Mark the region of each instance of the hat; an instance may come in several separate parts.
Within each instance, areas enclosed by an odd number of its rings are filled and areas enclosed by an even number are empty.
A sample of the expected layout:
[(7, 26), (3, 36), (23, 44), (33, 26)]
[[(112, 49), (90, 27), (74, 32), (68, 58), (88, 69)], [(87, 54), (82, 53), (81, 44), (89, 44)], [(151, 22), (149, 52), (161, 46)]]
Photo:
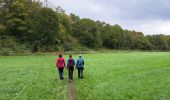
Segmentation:
[(83, 55), (79, 54), (79, 58), (80, 57)]

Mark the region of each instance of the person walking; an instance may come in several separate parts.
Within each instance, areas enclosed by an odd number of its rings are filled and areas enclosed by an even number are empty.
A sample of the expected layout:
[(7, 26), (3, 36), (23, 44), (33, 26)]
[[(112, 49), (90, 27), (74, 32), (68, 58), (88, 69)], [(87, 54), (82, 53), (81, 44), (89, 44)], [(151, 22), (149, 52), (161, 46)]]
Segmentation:
[(83, 75), (84, 65), (84, 58), (83, 60), (82, 55), (79, 55), (79, 57), (76, 63), (76, 67), (78, 71), (78, 78), (83, 79)]
[(63, 75), (63, 71), (65, 66), (65, 60), (66, 59), (62, 58), (62, 54), (60, 52), (58, 59), (57, 57), (56, 67), (58, 68), (59, 76), (60, 80), (63, 80), (64, 79)]
[(69, 58), (67, 64), (68, 73), (70, 81), (71, 80), (73, 80), (73, 74), (75, 63), (74, 59), (73, 59), (71, 54), (70, 53)]

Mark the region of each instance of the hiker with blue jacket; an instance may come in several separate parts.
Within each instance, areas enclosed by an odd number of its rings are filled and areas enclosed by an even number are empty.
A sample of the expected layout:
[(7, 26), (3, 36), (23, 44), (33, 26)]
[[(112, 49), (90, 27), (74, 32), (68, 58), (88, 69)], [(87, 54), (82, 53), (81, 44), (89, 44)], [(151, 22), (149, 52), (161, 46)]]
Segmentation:
[(74, 59), (73, 59), (71, 54), (70, 53), (69, 58), (67, 64), (68, 74), (69, 72), (68, 76), (69, 74), (69, 79), (72, 80), (73, 80), (73, 74), (75, 63)]
[(84, 61), (81, 55), (80, 54), (76, 64), (76, 67), (78, 71), (78, 78), (83, 79), (83, 75), (84, 65)]

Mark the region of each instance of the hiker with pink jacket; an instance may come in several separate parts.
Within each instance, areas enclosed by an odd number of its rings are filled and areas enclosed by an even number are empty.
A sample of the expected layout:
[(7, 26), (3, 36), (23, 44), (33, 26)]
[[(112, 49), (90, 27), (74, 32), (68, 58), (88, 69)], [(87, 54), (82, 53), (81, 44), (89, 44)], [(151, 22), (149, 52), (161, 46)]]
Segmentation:
[(64, 79), (63, 75), (63, 71), (65, 66), (65, 60), (66, 59), (62, 58), (62, 54), (59, 54), (59, 57), (57, 58), (56, 67), (58, 68), (59, 76), (60, 80), (63, 80)]

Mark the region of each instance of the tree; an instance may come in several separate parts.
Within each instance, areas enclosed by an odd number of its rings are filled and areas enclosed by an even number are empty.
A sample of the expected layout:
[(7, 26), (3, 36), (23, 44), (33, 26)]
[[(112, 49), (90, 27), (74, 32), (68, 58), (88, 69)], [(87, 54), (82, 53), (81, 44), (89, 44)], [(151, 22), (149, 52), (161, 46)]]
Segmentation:
[(24, 39), (26, 39), (29, 28), (30, 27), (28, 23), (29, 23), (28, 10), (27, 0), (15, 0), (13, 1), (8, 4), (9, 14), (6, 14), (5, 19), (6, 17), (6, 23), (5, 23), (7, 27), (8, 33), (8, 35), (10, 35), (14, 36), (22, 42), (26, 40)]
[(111, 25), (104, 22), (96, 21), (86, 18), (81, 19), (80, 17), (74, 14), (67, 15), (64, 10), (60, 7), (58, 7), (54, 10), (44, 6), (41, 0), (0, 0), (0, 50), (6, 50), (6, 48), (10, 50), (15, 51), (20, 47), (21, 51), (28, 48), (34, 52), (41, 51), (45, 52), (49, 51), (60, 50), (68, 51), (71, 50), (83, 50), (88, 48), (93, 49), (98, 49), (102, 48), (111, 49), (133, 49), (148, 50), (152, 49), (157, 50), (170, 50), (170, 36), (166, 35), (150, 35), (146, 36), (141, 32), (131, 31), (122, 29), (120, 25)]
[(151, 35), (153, 36), (149, 35), (147, 37), (149, 41), (150, 41), (153, 46), (154, 49), (161, 50), (168, 50), (169, 46), (168, 48), (168, 40), (166, 36), (164, 35)]
[(57, 41), (59, 29), (59, 25), (60, 25), (59, 21), (59, 17), (56, 15), (58, 14), (51, 9), (49, 8), (43, 8), (38, 12), (36, 13), (34, 21), (33, 33), (30, 35), (30, 39), (31, 38), (33, 42), (32, 44), (34, 44), (34, 48), (45, 49), (41, 51), (48, 51), (55, 48), (55, 47), (48, 48), (51, 46), (55, 46), (57, 45)]
[(101, 34), (98, 27), (97, 28), (97, 24), (93, 21), (89, 19), (83, 19), (81, 20), (75, 24), (74, 28), (73, 29), (73, 35), (78, 38), (79, 42), (84, 45), (91, 48), (96, 48), (101, 47), (102, 43), (101, 42)]

